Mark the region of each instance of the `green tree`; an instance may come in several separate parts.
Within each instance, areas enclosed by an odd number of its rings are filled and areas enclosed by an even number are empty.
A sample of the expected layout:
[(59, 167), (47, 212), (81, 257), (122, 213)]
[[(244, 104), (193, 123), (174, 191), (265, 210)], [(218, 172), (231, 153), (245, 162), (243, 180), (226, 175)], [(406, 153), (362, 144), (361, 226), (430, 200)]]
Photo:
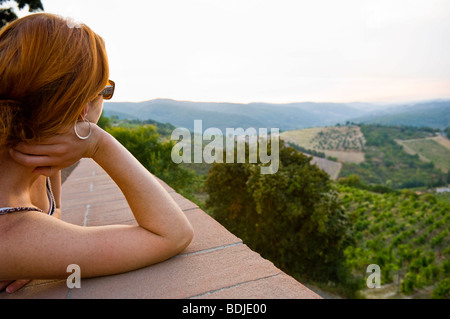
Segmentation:
[(111, 124), (111, 120), (109, 118), (104, 116), (104, 112), (102, 112), (101, 116), (97, 124), (100, 127), (105, 130), (109, 129), (113, 126)]
[(206, 179), (205, 187), (209, 195), (207, 206), (214, 217), (232, 232), (243, 239), (246, 244), (259, 253), (274, 262), (279, 267), (292, 274), (319, 281), (344, 282), (347, 274), (344, 264), (344, 250), (351, 241), (351, 226), (338, 199), (338, 193), (334, 189), (328, 175), (310, 162), (310, 158), (280, 143), (280, 167), (277, 174), (269, 175), (261, 175), (261, 164), (213, 164)]
[(138, 161), (152, 173), (164, 181), (176, 190), (184, 195), (188, 196), (191, 184), (194, 177), (193, 173), (174, 163), (171, 158), (171, 152), (174, 145), (173, 141), (161, 141), (155, 126), (151, 125), (146, 125), (135, 128), (131, 128), (113, 127), (106, 130), (112, 135), (126, 148), (135, 156)]
[[(21, 10), (28, 6), (29, 10), (29, 12), (34, 12), (44, 10), (44, 8), (40, 0), (13, 0), (17, 3), (17, 7)], [(7, 24), (17, 19), (18, 17), (12, 7), (6, 8), (1, 7), (0, 12), (0, 28), (1, 28)], [(10, 0), (0, 0), (0, 5), (4, 5), (6, 3), (10, 2)]]

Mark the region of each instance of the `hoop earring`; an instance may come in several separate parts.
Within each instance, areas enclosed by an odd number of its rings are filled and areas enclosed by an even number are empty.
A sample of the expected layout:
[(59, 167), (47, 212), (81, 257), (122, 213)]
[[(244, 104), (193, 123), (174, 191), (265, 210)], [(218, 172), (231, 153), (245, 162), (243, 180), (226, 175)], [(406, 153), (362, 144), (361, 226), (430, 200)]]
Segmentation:
[(92, 132), (92, 126), (89, 120), (85, 119), (83, 121), (87, 123), (88, 123), (89, 127), (89, 133), (88, 135), (84, 137), (80, 136), (77, 130), (77, 125), (78, 121), (74, 126), (74, 130), (77, 137), (82, 140), (86, 140), (91, 136)]

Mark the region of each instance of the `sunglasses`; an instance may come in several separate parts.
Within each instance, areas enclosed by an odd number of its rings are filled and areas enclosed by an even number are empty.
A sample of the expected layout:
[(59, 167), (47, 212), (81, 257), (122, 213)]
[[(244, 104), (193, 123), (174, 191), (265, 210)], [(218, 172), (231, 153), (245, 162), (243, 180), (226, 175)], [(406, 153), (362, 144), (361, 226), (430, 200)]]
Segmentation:
[(108, 100), (112, 99), (113, 95), (114, 95), (115, 87), (115, 82), (111, 80), (109, 80), (107, 86), (98, 94), (101, 95), (102, 95), (104, 100)]

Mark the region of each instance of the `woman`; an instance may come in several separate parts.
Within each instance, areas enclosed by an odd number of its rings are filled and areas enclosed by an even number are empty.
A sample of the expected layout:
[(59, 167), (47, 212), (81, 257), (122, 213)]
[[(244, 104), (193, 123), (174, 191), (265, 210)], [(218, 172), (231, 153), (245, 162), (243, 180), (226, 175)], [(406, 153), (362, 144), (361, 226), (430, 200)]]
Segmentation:
[[(125, 272), (163, 261), (181, 252), (192, 240), (193, 230), (182, 211), (154, 177), (115, 139), (96, 125), (103, 107), (103, 99), (112, 97), (115, 82), (109, 81), (109, 68), (103, 40), (85, 25), (75, 26), (59, 16), (43, 13), (28, 16), (9, 24), (0, 31), (0, 274), (0, 290), (15, 291), (32, 279), (67, 279), (67, 267), (72, 264), (80, 265), (82, 277), (94, 277)], [(60, 207), (60, 170), (73, 164), (82, 158), (91, 158), (105, 170), (121, 189), (127, 200), (139, 226), (125, 226), (83, 227), (70, 224), (58, 219)]]

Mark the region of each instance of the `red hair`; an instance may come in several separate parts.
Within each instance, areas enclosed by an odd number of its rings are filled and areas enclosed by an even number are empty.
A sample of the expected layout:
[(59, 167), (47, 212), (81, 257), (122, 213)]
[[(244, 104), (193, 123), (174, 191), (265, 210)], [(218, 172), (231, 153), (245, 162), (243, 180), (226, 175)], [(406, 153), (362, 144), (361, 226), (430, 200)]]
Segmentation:
[(0, 30), (0, 148), (13, 146), (21, 141), (51, 136), (67, 126), (75, 124), (87, 103), (93, 101), (106, 85), (109, 77), (109, 66), (104, 41), (86, 25), (73, 26), (64, 18), (49, 13), (38, 13), (16, 20)]

